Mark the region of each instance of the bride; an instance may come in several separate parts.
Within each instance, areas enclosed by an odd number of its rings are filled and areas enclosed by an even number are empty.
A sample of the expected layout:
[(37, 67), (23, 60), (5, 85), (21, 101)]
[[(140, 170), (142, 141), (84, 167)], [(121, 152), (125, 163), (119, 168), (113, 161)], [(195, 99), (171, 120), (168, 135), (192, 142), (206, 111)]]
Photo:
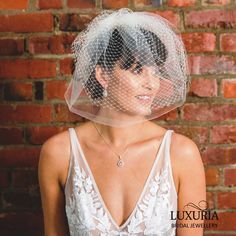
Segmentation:
[[(199, 150), (194, 142), (186, 137), (151, 121), (183, 104), (185, 100), (188, 82), (188, 73), (185, 50), (182, 41), (171, 24), (159, 16), (142, 12), (133, 12), (128, 9), (121, 9), (113, 12), (106, 11), (97, 16), (90, 24), (87, 29), (78, 35), (72, 46), (75, 58), (75, 67), (73, 79), (66, 92), (65, 97), (70, 110), (87, 119), (82, 124), (54, 136), (45, 142), (41, 151), (38, 173), (44, 218), (44, 224), (45, 236), (60, 235), (129, 235), (194, 236), (203, 235), (203, 228), (191, 228), (192, 223), (203, 223), (202, 219), (178, 218), (177, 212), (201, 210), (200, 202), (204, 202), (206, 196), (204, 170)], [(189, 207), (196, 205), (200, 208)]]

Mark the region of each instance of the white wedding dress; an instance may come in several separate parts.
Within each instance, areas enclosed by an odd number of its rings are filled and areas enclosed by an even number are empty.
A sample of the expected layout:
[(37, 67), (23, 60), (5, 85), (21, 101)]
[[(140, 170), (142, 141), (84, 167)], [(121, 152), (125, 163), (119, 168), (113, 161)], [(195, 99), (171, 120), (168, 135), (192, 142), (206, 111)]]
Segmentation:
[(65, 187), (65, 195), (66, 203), (65, 207), (71, 236), (124, 236), (128, 235), (133, 236), (149, 235), (162, 236), (172, 236), (176, 235), (176, 229), (174, 225), (177, 221), (171, 218), (171, 212), (175, 217), (177, 209), (177, 195), (173, 179), (170, 157), (170, 146), (172, 130), (167, 130), (160, 145), (153, 165), (138, 201), (134, 209), (123, 225), (119, 226), (117, 225), (109, 212), (102, 198), (90, 168), (87, 162), (74, 129), (69, 129), (71, 144), (71, 155), (68, 174)]

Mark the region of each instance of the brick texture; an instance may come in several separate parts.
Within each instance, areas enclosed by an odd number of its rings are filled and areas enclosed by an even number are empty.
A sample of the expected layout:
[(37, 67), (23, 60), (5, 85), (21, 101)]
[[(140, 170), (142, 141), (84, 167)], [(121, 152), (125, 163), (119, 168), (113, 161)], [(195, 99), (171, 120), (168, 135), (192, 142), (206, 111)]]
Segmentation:
[(230, 29), (235, 27), (236, 23), (236, 10), (206, 10), (202, 11), (192, 11), (186, 14), (186, 21), (185, 23), (187, 27), (196, 28), (215, 28)]
[(222, 93), (225, 98), (236, 98), (236, 79), (233, 79), (231, 80), (226, 79), (222, 81)]
[(59, 9), (63, 7), (63, 3), (62, 0), (38, 0), (37, 5), (38, 3), (38, 8), (43, 9), (51, 9), (49, 8)]
[[(198, 147), (204, 164), (206, 180), (207, 200), (209, 207), (217, 211), (220, 219), (216, 222), (217, 228), (205, 229), (205, 236), (228, 236), (236, 235), (235, 212), (236, 194), (235, 190), (236, 182), (236, 122), (236, 11), (235, 0), (168, 0), (164, 1), (152, 0), (19, 0), (0, 0), (0, 186), (1, 190), (0, 201), (0, 235), (30, 235), (39, 236), (43, 235), (43, 219), (37, 171), (41, 146), (47, 139), (74, 126), (86, 121), (86, 119), (70, 112), (64, 100), (64, 94), (74, 70), (74, 60), (71, 51), (71, 45), (74, 40), (102, 10), (110, 10), (128, 7), (135, 11), (146, 11), (149, 15), (165, 17), (177, 29), (182, 37), (188, 57), (191, 82), (185, 104), (153, 120), (156, 123), (167, 129), (171, 129), (192, 139)], [(169, 96), (172, 91), (166, 91), (165, 96)], [(165, 89), (165, 82), (160, 85)]]
[(94, 8), (95, 6), (95, 0), (68, 0), (67, 3), (68, 1), (67, 5), (68, 3), (68, 7), (73, 8)]
[(6, 38), (4, 39), (0, 39), (0, 54), (1, 56), (14, 55), (21, 55), (23, 54), (25, 50), (24, 45), (24, 39), (16, 39)]
[(221, 51), (230, 52), (236, 52), (236, 33), (233, 33), (229, 34), (222, 34), (220, 38), (220, 41)]
[(128, 5), (128, 0), (118, 0), (114, 1), (110, 0), (102, 0), (102, 4), (103, 8), (108, 9), (114, 9), (118, 8), (127, 7)]
[(28, 5), (29, 0), (6, 0), (8, 1), (4, 0), (0, 0), (0, 10), (10, 10), (21, 9), (25, 9), (29, 6)]
[(51, 32), (53, 29), (53, 18), (52, 14), (48, 13), (26, 13), (28, 14), (8, 15), (0, 15), (0, 20), (1, 24), (0, 25), (0, 32), (14, 32), (18, 33), (37, 32)]
[(187, 51), (192, 52), (209, 52), (214, 51), (216, 42), (216, 37), (214, 34), (210, 33), (189, 33), (185, 34), (182, 34), (182, 37), (186, 47)]
[(71, 45), (75, 38), (75, 35), (56, 35), (58, 36), (46, 37), (34, 37), (30, 38), (29, 45), (29, 49), (30, 53), (35, 54), (64, 54), (71, 53)]
[(185, 7), (194, 6), (196, 2), (196, 0), (169, 0), (168, 2), (168, 6), (173, 7)]
[(206, 178), (206, 184), (212, 186), (218, 185), (219, 183), (219, 170), (216, 168), (210, 167), (212, 168), (208, 168), (205, 170)]
[(228, 168), (230, 169), (225, 169), (224, 174), (224, 181), (225, 185), (229, 185), (234, 186), (236, 185), (236, 169)]
[(195, 79), (197, 78), (193, 79), (192, 78), (191, 85), (189, 91), (189, 95), (193, 96), (202, 97), (213, 97), (217, 96), (217, 83), (216, 79), (211, 79), (199, 78)]
[[(37, 78), (46, 78), (55, 77), (56, 75), (56, 65), (55, 61), (51, 60), (39, 59), (32, 60), (28, 59), (15, 59), (11, 60), (7, 59), (5, 60), (0, 60), (0, 68), (1, 66), (0, 74), (0, 78), (9, 79), (16, 78), (16, 79)], [(10, 70), (8, 69), (11, 68)]]

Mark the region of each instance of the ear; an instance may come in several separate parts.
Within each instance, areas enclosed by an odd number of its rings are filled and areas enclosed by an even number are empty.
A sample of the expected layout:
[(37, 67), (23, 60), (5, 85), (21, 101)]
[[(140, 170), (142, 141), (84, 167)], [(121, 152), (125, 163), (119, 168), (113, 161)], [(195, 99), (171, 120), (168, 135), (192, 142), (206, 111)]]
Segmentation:
[(96, 66), (95, 71), (95, 76), (97, 80), (102, 86), (105, 90), (108, 86), (108, 76), (107, 74), (101, 66)]

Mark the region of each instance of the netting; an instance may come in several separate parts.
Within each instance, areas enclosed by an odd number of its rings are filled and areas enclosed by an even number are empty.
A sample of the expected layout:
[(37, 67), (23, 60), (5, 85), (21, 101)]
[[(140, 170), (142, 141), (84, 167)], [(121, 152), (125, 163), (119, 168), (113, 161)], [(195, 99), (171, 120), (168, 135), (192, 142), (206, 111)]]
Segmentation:
[(184, 103), (189, 80), (185, 48), (177, 30), (166, 20), (158, 15), (142, 12), (133, 12), (128, 9), (121, 9), (117, 11), (104, 11), (92, 21), (86, 29), (78, 35), (73, 44), (72, 48), (75, 60), (75, 68), (73, 76), (65, 95), (66, 100), (70, 110), (75, 113), (90, 120), (103, 124), (114, 126), (122, 126), (131, 125), (140, 122), (157, 118)]

